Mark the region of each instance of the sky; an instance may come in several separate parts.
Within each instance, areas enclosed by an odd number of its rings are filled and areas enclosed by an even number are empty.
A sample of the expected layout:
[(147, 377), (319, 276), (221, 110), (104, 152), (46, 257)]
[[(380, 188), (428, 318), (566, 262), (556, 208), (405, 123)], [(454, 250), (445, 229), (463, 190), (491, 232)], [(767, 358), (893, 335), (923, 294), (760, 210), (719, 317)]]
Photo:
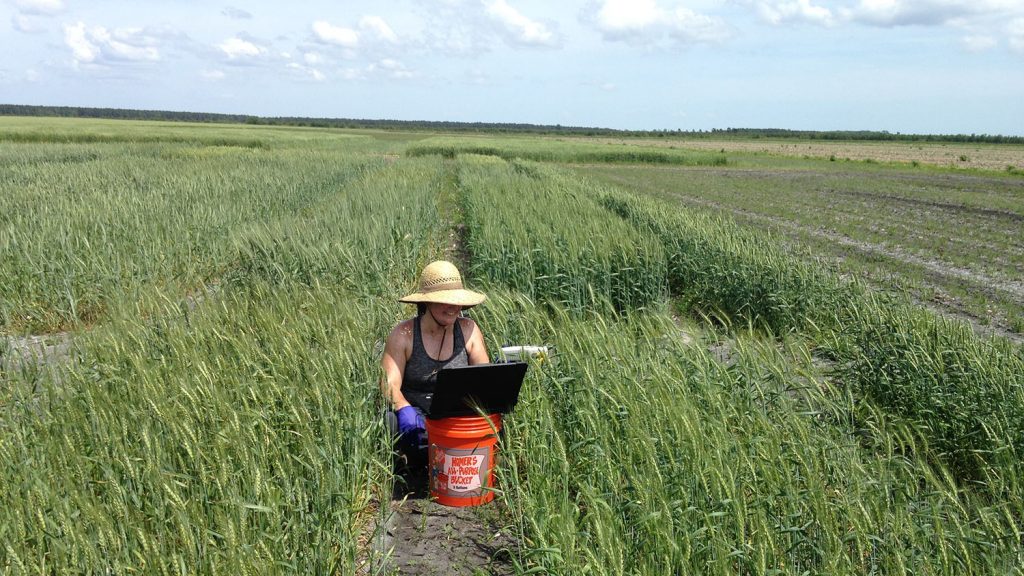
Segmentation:
[(421, 0), (252, 1), (0, 0), (0, 103), (145, 109), (283, 116), (546, 124), (640, 130), (702, 130), (730, 128), (781, 128), (797, 130), (884, 130), (896, 133), (1024, 135), (1024, 0)]

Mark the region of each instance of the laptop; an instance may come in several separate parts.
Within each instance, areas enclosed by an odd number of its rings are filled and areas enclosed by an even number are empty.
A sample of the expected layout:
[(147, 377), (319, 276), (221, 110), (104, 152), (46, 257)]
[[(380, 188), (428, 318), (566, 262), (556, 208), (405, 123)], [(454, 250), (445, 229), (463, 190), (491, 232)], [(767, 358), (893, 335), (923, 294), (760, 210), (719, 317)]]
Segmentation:
[(438, 419), (459, 416), (479, 416), (478, 407), (486, 414), (511, 412), (516, 404), (528, 364), (524, 362), (510, 362), (512, 363), (484, 364), (455, 368), (448, 368), (440, 370), (437, 375), (437, 380), (427, 418)]

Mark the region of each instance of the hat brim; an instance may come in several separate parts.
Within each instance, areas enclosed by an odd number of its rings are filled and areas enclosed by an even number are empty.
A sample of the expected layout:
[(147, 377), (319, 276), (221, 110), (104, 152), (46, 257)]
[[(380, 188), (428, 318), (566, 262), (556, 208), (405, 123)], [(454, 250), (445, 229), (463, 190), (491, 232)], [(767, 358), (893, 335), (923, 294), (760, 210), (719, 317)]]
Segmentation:
[(399, 299), (400, 302), (407, 303), (440, 303), (460, 306), (467, 308), (480, 304), (488, 298), (484, 294), (465, 289), (454, 289), (450, 290), (440, 290), (429, 292), (416, 292)]

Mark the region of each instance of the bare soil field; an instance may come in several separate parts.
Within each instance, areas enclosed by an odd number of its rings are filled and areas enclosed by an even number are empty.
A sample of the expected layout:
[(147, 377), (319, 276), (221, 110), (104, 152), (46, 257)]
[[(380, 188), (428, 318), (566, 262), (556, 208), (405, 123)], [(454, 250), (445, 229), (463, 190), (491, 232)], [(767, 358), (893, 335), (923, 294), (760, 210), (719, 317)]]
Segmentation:
[(675, 148), (708, 151), (740, 152), (799, 157), (821, 158), (842, 160), (913, 163), (950, 167), (995, 170), (1006, 170), (1009, 166), (1016, 170), (1024, 170), (1024, 146), (1008, 144), (915, 142), (865, 142), (762, 140), (734, 140), (672, 139), (606, 139), (602, 142), (634, 146)]

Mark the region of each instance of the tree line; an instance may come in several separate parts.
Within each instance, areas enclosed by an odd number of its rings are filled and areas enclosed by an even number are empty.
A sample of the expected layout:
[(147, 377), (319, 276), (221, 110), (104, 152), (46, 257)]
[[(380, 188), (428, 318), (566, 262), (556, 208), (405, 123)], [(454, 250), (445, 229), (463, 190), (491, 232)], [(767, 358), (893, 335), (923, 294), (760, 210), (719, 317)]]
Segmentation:
[(983, 134), (904, 134), (885, 131), (820, 131), (765, 128), (734, 128), (703, 130), (620, 130), (608, 128), (512, 123), (369, 119), (294, 117), (268, 117), (249, 115), (197, 112), (33, 105), (0, 104), (0, 116), (74, 117), (82, 118), (146, 120), (208, 123), (234, 123), (329, 128), (492, 133), (518, 133), (649, 138), (764, 139), (784, 139), (846, 141), (898, 141), (931, 142), (1024, 143), (1024, 137)]

